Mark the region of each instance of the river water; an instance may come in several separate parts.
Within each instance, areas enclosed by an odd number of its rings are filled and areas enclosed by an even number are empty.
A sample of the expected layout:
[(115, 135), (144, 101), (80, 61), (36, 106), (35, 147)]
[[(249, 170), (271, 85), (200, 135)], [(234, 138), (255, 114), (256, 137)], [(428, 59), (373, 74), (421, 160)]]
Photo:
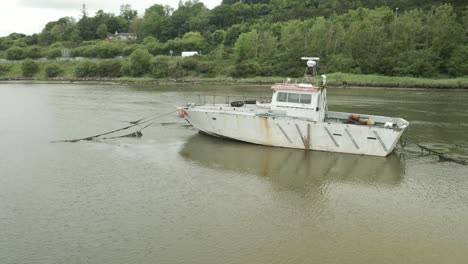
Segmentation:
[[(156, 124), (144, 130), (142, 138), (124, 138), (74, 143), (49, 143), (53, 140), (88, 136), (128, 125), (125, 121), (134, 120), (155, 113), (166, 113), (187, 101), (197, 101), (199, 93), (222, 94), (246, 94), (250, 97), (270, 94), (269, 87), (249, 87), (183, 86), (155, 87), (139, 85), (18, 83), (1, 83), (0, 88), (0, 263), (204, 263), (468, 263), (468, 166), (439, 161), (410, 145), (385, 158), (264, 147), (210, 137), (199, 133), (173, 114), (158, 120)], [(334, 110), (402, 117), (410, 121), (409, 138), (458, 158), (468, 159), (468, 93), (413, 90), (329, 89), (329, 109)]]

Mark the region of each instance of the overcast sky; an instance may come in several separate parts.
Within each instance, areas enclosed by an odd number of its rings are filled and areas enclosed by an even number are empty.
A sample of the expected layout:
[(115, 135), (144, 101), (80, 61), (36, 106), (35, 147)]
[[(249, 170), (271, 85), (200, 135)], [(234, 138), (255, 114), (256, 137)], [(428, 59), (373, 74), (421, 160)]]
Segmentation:
[[(2, 13), (0, 16), (0, 36), (6, 36), (13, 32), (23, 33), (28, 34), (39, 33), (43, 28), (47, 22), (54, 21), (62, 17), (69, 16), (79, 18), (83, 3), (85, 4), (89, 14), (93, 15), (97, 10), (102, 9), (106, 12), (118, 14), (120, 5), (125, 4), (130, 4), (132, 8), (138, 10), (138, 14), (142, 15), (145, 9), (155, 4), (169, 5), (177, 9), (179, 0), (118, 0), (114, 1), (96, 0), (2, 0)], [(211, 9), (220, 4), (222, 0), (199, 0)]]

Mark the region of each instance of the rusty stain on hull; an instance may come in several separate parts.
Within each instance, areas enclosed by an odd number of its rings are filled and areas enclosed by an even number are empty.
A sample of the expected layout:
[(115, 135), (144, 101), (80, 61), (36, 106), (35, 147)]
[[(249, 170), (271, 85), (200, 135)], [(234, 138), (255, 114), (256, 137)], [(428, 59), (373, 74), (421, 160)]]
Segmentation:
[(263, 130), (264, 131), (265, 139), (265, 144), (270, 145), (272, 145), (272, 136), (270, 124), (269, 119), (268, 117), (261, 117)]

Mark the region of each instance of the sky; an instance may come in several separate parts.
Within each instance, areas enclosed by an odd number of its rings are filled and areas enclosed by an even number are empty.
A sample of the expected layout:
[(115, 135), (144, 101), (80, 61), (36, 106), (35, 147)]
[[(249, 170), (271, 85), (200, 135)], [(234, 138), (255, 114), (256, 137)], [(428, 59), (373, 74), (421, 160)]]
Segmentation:
[[(14, 32), (28, 34), (38, 33), (44, 28), (45, 24), (51, 21), (55, 21), (62, 17), (70, 16), (79, 19), (83, 4), (85, 4), (89, 15), (93, 15), (97, 10), (101, 9), (107, 12), (118, 14), (120, 5), (125, 4), (130, 4), (132, 8), (137, 10), (139, 15), (143, 15), (145, 9), (155, 4), (169, 5), (177, 9), (179, 0), (117, 0), (113, 1), (97, 0), (2, 0), (2, 14), (0, 17), (0, 36), (6, 36)], [(211, 9), (220, 4), (222, 0), (199, 0)]]

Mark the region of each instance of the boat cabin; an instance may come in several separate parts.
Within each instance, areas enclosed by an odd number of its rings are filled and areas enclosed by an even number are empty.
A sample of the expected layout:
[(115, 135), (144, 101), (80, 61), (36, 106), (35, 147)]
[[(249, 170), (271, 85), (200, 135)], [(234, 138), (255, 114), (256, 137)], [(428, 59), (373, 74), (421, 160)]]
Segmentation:
[(312, 121), (324, 121), (326, 104), (326, 90), (314, 86), (310, 84), (277, 84), (272, 87), (273, 93), (271, 105), (271, 109), (274, 111), (284, 111), (287, 116), (305, 118)]

